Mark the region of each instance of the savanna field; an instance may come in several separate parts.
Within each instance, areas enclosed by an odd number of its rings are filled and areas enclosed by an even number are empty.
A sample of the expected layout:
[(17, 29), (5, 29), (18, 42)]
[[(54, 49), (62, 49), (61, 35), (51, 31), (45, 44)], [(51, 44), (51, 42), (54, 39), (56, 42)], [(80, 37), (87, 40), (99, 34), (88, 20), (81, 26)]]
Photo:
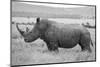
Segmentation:
[[(89, 31), (91, 35), (91, 37), (93, 44), (93, 48), (91, 45), (92, 51), (92, 53), (90, 54), (86, 52), (82, 52), (80, 46), (78, 45), (73, 48), (68, 49), (66, 48), (59, 48), (59, 53), (51, 52), (48, 51), (46, 44), (43, 40), (39, 39), (38, 39), (35, 41), (31, 43), (27, 43), (23, 41), (25, 40), (23, 38), (18, 31), (16, 27), (16, 24), (12, 24), (12, 31), (11, 44), (12, 42), (11, 47), (11, 62), (12, 60), (11, 64), (14, 65), (20, 65), (35, 64), (40, 64), (51, 63), (55, 63), (68, 62), (72, 62), (87, 61), (91, 61), (95, 60), (95, 28), (87, 28)], [(82, 23), (84, 22), (95, 23), (94, 21), (86, 20), (77, 20), (72, 19), (65, 21), (66, 20), (61, 20), (61, 21), (66, 23), (69, 22), (71, 23), (76, 22), (82, 22)], [(25, 30), (27, 26), (30, 30), (31, 30), (33, 26), (34, 25), (19, 25), (19, 27), (21, 30)], [(60, 20), (56, 20), (54, 21), (58, 21)]]

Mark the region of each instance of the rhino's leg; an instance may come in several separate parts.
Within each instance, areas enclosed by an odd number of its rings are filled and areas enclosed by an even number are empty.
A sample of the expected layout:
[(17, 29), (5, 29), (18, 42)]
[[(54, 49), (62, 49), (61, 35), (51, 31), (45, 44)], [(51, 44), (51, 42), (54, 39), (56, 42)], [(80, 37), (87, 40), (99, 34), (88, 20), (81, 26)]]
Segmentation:
[(90, 40), (91, 42), (90, 37), (90, 35), (86, 34), (88, 35), (85, 35), (81, 36), (81, 38), (79, 44), (81, 47), (83, 52), (84, 51), (92, 52), (90, 45)]
[(92, 52), (92, 51), (89, 44), (80, 44), (80, 45), (82, 49), (82, 51), (85, 51)]
[(49, 51), (53, 51), (58, 52), (58, 44), (54, 41), (50, 41), (47, 45)]

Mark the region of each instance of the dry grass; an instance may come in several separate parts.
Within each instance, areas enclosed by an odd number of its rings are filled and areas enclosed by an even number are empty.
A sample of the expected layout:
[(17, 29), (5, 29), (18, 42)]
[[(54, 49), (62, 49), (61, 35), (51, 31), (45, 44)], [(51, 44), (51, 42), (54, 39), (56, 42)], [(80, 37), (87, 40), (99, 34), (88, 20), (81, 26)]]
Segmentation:
[(49, 52), (46, 45), (43, 41), (39, 39), (34, 42), (30, 43), (25, 43), (23, 39), (17, 30), (15, 26), (16, 25), (12, 25), (12, 51), (11, 49), (12, 57), (12, 65), (21, 65), (34, 64), (38, 64), (53, 63), (68, 62), (73, 62), (82, 61), (86, 61), (95, 60), (95, 48), (94, 50), (95, 46), (95, 30), (93, 29), (87, 29), (90, 31), (92, 40), (94, 45), (94, 47), (91, 47), (93, 51), (91, 54), (90, 54), (86, 52), (81, 52), (81, 49), (79, 45), (76, 46), (76, 47), (69, 49), (67, 49), (59, 48), (59, 53), (51, 52)]

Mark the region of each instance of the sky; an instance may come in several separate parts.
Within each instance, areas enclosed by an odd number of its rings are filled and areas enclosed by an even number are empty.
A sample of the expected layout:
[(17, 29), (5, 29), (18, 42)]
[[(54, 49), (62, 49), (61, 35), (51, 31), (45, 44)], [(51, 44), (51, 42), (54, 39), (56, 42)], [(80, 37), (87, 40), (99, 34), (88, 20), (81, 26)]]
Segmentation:
[[(38, 3), (34, 2), (36, 3), (32, 2), (22, 2), (22, 3), (34, 5), (40, 5), (52, 7), (58, 7), (65, 8), (69, 8), (82, 7), (86, 7), (84, 6), (72, 5), (71, 4), (69, 5), (55, 4), (52, 4), (48, 3), (50, 4), (46, 3), (42, 3), (36, 2)], [(25, 1), (29, 1), (27, 0), (22, 0)], [(32, 0), (28, 0), (30, 1)], [(16, 1), (17, 0), (15, 0), (15, 1)]]
[(28, 2), (24, 2), (22, 3), (34, 5), (39, 5), (46, 6), (53, 7), (66, 8), (71, 8), (82, 7), (86, 7), (84, 6), (72, 5), (66, 5), (56, 4), (52, 4), (40, 3), (34, 3)]
[(74, 15), (74, 16), (78, 15), (89, 16), (87, 15), (91, 16), (94, 16), (95, 12), (94, 8), (95, 9), (94, 7), (83, 6), (71, 5), (54, 4), (48, 4), (40, 3), (36, 3), (22, 2), (12, 2), (12, 16), (28, 16), (32, 17), (36, 16), (45, 17), (67, 17), (69, 15)]

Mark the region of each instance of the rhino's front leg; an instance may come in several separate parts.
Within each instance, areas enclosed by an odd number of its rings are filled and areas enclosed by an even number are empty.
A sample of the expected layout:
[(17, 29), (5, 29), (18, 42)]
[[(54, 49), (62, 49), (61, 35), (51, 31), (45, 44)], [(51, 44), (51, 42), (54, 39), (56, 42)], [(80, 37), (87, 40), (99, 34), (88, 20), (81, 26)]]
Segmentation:
[(53, 41), (50, 41), (47, 45), (49, 51), (52, 51), (59, 52), (58, 47), (58, 46), (57, 42)]

